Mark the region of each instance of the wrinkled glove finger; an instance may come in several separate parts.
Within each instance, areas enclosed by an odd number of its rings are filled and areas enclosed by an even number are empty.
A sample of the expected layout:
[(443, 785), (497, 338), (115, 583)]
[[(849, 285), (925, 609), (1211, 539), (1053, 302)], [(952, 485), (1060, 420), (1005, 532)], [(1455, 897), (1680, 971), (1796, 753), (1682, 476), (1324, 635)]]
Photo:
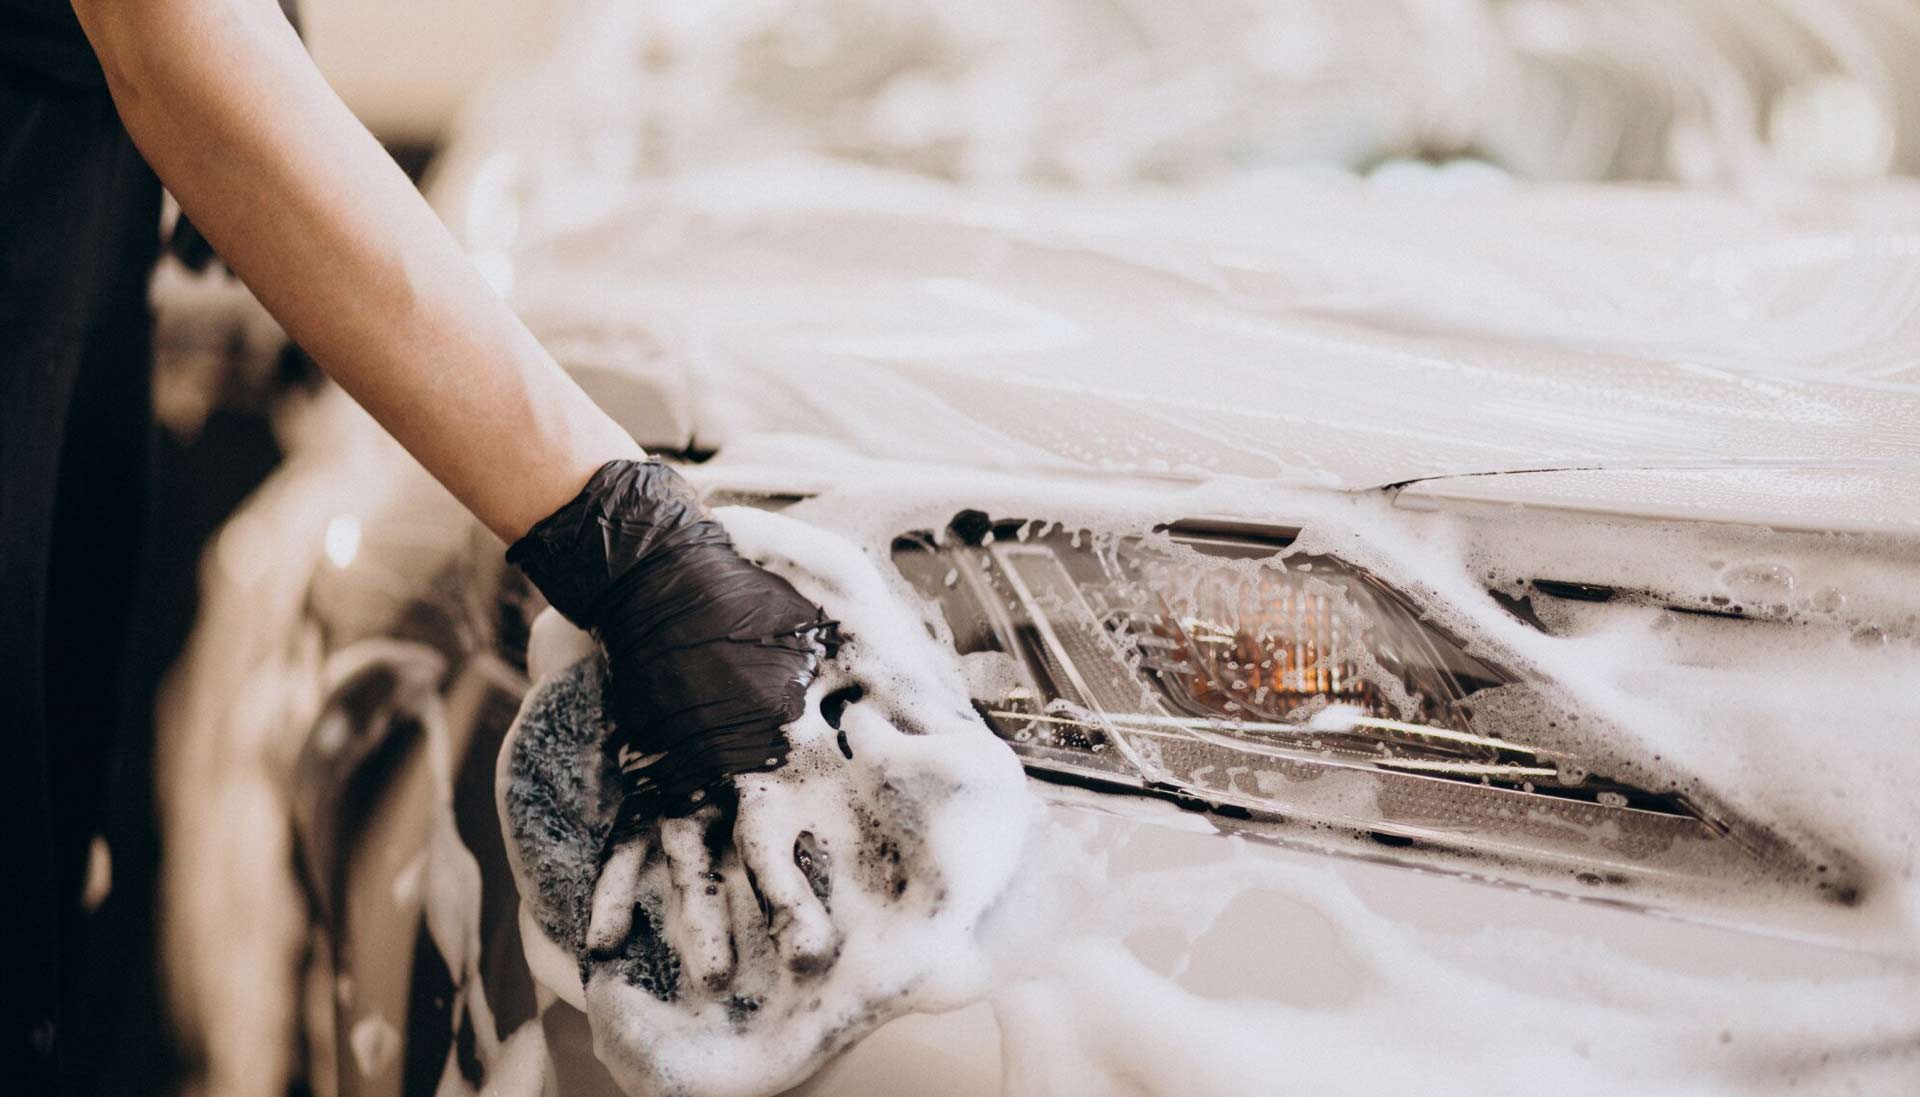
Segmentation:
[(832, 965), (842, 943), (827, 911), (831, 880), (829, 851), (795, 821), (794, 805), (785, 790), (743, 781), (738, 815), (734, 827), (735, 845), (766, 907), (769, 929), (782, 960), (796, 973), (815, 973)]
[(678, 904), (678, 917), (669, 921), (669, 939), (679, 953), (685, 978), (693, 984), (716, 994), (731, 982), (735, 960), (724, 884), (715, 867), (706, 835), (718, 814), (712, 808), (693, 816), (664, 820), (660, 827), (660, 839)]
[(591, 904), (586, 942), (589, 955), (601, 956), (615, 954), (621, 949), (630, 934), (638, 893), (639, 877), (651, 844), (647, 836), (639, 835), (628, 839), (615, 846), (604, 865), (596, 882)]

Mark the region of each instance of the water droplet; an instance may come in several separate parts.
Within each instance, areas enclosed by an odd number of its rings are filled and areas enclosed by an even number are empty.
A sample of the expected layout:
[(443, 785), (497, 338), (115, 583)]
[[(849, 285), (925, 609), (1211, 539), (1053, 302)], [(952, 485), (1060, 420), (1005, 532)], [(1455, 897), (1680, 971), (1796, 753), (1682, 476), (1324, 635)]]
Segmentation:
[(1832, 614), (1840, 612), (1847, 603), (1847, 596), (1835, 587), (1829, 586), (1821, 589), (1813, 594), (1809, 603), (1812, 609), (1822, 613)]
[(1744, 602), (1762, 602), (1781, 601), (1792, 594), (1797, 582), (1794, 572), (1784, 564), (1762, 561), (1750, 561), (1727, 567), (1720, 575), (1721, 587)]

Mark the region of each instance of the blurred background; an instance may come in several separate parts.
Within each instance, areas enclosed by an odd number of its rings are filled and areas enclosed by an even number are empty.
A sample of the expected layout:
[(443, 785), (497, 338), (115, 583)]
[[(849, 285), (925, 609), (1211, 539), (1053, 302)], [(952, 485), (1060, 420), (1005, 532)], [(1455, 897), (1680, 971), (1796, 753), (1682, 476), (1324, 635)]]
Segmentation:
[(550, 45), (574, 5), (566, 0), (417, 0), (403, 5), (376, 0), (305, 0), (299, 6), (304, 36), (315, 59), (333, 87), (368, 127), (390, 145), (413, 150), (433, 148), (444, 136), (466, 99), (489, 77), (539, 54)]
[[(425, 0), (399, 7), (368, 0), (310, 0), (299, 7), (312, 54), (337, 90), (379, 137), (406, 148), (432, 147), (447, 138), (471, 95), (510, 72), (535, 68), (555, 45), (574, 78), (563, 99), (601, 106), (610, 125), (644, 115), (668, 133), (729, 119), (757, 97), (832, 147), (895, 160), (949, 146), (966, 161), (942, 166), (979, 177), (1016, 170), (1024, 152), (1029, 172), (1084, 184), (1127, 174), (1172, 177), (1223, 163), (1338, 162), (1399, 155), (1480, 153), (1527, 177), (1728, 182), (1774, 159), (1774, 167), (1824, 180), (1859, 179), (1914, 169), (1920, 11), (1903, 0), (1293, 0), (1209, 0), (1175, 5), (1149, 0), (1097, 0), (949, 5), (911, 0), (782, 0), (614, 5), (585, 0)], [(636, 98), (648, 90), (698, 93), (701, 102)], [(726, 140), (717, 148), (663, 152), (709, 159), (740, 147)]]

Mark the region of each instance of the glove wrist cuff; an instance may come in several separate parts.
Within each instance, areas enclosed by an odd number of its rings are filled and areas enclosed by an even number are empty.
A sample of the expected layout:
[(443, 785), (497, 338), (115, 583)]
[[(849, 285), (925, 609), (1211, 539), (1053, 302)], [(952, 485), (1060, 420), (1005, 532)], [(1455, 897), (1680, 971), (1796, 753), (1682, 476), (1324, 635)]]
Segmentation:
[(690, 485), (668, 466), (652, 458), (640, 461), (616, 459), (600, 467), (576, 497), (533, 527), (507, 550), (506, 561), (520, 568), (563, 616), (582, 628), (595, 629), (609, 593), (632, 569), (677, 540), (676, 535), (699, 527), (707, 512)]

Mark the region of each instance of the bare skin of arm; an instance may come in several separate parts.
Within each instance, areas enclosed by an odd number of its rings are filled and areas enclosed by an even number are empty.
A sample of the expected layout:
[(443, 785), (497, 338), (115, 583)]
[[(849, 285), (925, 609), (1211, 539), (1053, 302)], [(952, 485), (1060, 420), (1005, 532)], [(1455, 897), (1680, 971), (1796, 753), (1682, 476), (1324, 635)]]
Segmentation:
[(196, 226), (299, 345), (442, 483), (500, 537), (510, 542), (571, 499), (599, 466), (610, 460), (643, 457), (638, 445), (566, 375), (488, 285), (401, 171), (326, 84), (274, 0), (75, 0), (75, 8), (102, 64), (122, 120), (141, 152)]

